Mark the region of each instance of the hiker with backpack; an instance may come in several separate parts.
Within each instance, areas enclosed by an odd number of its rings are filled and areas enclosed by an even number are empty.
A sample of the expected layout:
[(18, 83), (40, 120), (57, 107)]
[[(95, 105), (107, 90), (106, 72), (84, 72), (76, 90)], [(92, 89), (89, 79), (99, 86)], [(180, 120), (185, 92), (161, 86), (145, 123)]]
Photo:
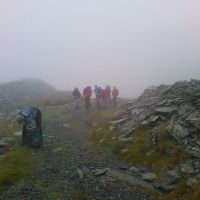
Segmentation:
[(106, 88), (104, 89), (102, 89), (101, 92), (102, 108), (105, 109), (107, 106), (108, 96), (108, 92)]
[(74, 88), (73, 93), (72, 91), (72, 95), (74, 98), (75, 109), (79, 109), (80, 100), (81, 94), (78, 88)]
[(88, 87), (84, 88), (83, 93), (83, 95), (85, 99), (85, 107), (88, 112), (91, 108), (91, 102), (90, 101), (92, 94), (91, 86), (86, 86)]
[(101, 92), (101, 87), (98, 87), (96, 84), (95, 86), (94, 93), (96, 97), (96, 108), (99, 109), (100, 108), (100, 104)]
[(32, 107), (26, 107), (22, 109), (21, 109), (17, 115), (17, 116), (16, 120), (18, 124), (22, 124), (23, 125), (22, 132), (22, 145), (26, 145), (26, 144), (32, 147), (39, 147), (41, 146), (43, 142), (42, 127), (42, 122), (41, 124), (42, 117), (41, 112), (39, 109)]

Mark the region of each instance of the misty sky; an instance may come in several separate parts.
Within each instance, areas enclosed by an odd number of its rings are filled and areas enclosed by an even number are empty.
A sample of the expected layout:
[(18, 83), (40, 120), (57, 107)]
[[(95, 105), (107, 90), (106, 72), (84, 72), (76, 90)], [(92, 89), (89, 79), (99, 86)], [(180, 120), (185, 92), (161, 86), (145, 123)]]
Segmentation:
[(4, 82), (29, 77), (39, 78), (50, 83), (56, 87), (62, 89), (72, 89), (76, 86), (81, 88), (87, 84), (93, 85), (98, 84), (102, 86), (108, 84), (117, 86), (120, 90), (121, 96), (135, 97), (139, 95), (145, 87), (152, 85), (157, 85), (163, 83), (172, 83), (179, 80), (184, 80), (193, 78), (200, 79), (200, 0), (0, 0), (0, 82)]

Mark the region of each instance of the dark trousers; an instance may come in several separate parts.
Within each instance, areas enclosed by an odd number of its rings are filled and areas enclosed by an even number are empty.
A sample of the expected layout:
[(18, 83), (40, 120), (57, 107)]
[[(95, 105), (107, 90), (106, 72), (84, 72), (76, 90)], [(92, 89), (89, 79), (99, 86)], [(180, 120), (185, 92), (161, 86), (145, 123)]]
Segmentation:
[(91, 108), (90, 97), (85, 97), (85, 106), (86, 110), (90, 110)]
[(113, 96), (113, 106), (115, 107), (117, 104), (117, 97), (115, 96)]

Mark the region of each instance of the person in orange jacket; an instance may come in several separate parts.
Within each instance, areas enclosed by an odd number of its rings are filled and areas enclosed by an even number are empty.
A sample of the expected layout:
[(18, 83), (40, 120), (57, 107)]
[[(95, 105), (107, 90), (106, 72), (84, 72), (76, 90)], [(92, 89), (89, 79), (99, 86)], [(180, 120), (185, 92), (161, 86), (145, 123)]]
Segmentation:
[(85, 107), (87, 111), (88, 109), (88, 112), (91, 108), (91, 104), (90, 100), (92, 95), (92, 91), (91, 86), (86, 86), (88, 87), (84, 88), (83, 93), (84, 98), (85, 96)]
[(113, 103), (114, 108), (117, 104), (117, 98), (119, 94), (119, 90), (115, 87), (114, 86), (112, 91)]

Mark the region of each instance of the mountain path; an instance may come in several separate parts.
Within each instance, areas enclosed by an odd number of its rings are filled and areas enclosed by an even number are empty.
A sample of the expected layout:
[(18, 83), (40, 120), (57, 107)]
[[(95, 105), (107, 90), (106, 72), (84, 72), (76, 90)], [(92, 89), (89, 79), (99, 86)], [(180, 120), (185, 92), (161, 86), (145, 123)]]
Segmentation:
[[(109, 168), (119, 172), (119, 167), (125, 164), (120, 162), (115, 156), (91, 147), (90, 142), (90, 137), (92, 133), (88, 125), (90, 115), (91, 114), (83, 110), (76, 111), (71, 107), (61, 107), (58, 112), (55, 108), (50, 111), (52, 116), (44, 118), (44, 147), (40, 150), (33, 150), (36, 151), (41, 151), (44, 159), (40, 167), (34, 170), (34, 175), (32, 180), (29, 184), (25, 183), (14, 189), (9, 191), (3, 196), (0, 199), (28, 199), (32, 200), (36, 199), (53, 200), (88, 200), (146, 200), (150, 199), (150, 195), (145, 190), (114, 177), (110, 177), (103, 174), (98, 176), (95, 171), (97, 169), (102, 169)], [(48, 113), (49, 111), (45, 109), (44, 113)]]

